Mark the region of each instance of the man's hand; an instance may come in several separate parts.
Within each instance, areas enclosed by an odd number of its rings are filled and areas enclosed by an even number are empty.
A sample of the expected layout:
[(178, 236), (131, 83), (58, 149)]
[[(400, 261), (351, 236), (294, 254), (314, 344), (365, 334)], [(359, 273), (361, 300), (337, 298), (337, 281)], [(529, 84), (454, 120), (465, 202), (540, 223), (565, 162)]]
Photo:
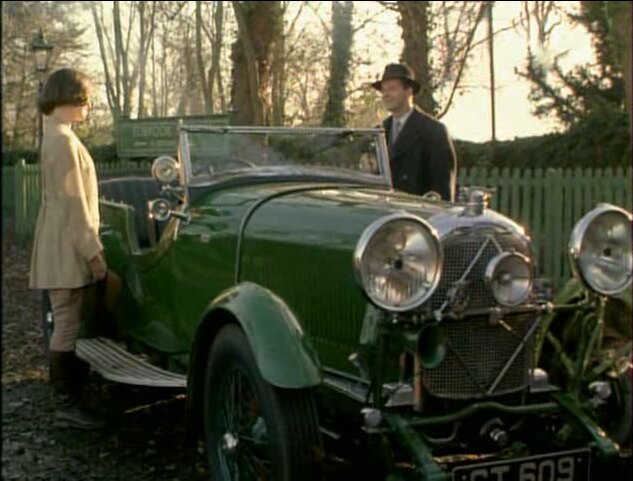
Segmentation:
[(102, 252), (95, 256), (88, 262), (90, 270), (92, 275), (93, 281), (100, 281), (106, 278), (107, 268)]

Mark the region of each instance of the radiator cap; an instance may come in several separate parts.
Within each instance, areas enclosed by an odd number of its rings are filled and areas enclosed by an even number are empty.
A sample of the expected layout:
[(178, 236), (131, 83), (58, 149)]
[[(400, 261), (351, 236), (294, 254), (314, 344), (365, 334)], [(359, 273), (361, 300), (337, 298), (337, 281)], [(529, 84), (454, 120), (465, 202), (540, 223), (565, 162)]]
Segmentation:
[(459, 197), (458, 200), (466, 205), (461, 215), (468, 217), (474, 217), (482, 215), (488, 207), (491, 196), (491, 193), (495, 190), (477, 186), (473, 186), (460, 189)]

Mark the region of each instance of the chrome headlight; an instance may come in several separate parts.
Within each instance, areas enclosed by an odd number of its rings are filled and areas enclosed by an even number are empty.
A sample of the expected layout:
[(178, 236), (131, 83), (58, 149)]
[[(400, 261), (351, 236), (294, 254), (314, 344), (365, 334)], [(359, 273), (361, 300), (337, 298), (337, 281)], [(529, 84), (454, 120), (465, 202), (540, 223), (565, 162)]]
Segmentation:
[(486, 281), (493, 295), (498, 303), (505, 306), (515, 306), (525, 301), (531, 292), (533, 281), (533, 270), (530, 260), (522, 254), (513, 252), (503, 252), (493, 258), (489, 263), (486, 269), (485, 275)]
[(354, 261), (357, 278), (368, 296), (376, 305), (390, 311), (401, 312), (419, 307), (432, 295), (440, 280), (442, 261), (442, 250), (438, 235), (434, 228), (421, 218), (408, 214), (393, 214), (380, 219), (371, 224), (362, 234), (355, 250)]
[(166, 184), (170, 183), (177, 179), (179, 174), (179, 164), (175, 159), (169, 156), (160, 156), (153, 161), (151, 170), (152, 176), (160, 182)]
[(581, 219), (574, 227), (569, 244), (569, 250), (574, 274), (579, 277), (587, 287), (603, 295), (616, 295), (631, 285), (633, 264), (631, 228), (632, 216), (625, 210), (609, 204), (600, 204)]

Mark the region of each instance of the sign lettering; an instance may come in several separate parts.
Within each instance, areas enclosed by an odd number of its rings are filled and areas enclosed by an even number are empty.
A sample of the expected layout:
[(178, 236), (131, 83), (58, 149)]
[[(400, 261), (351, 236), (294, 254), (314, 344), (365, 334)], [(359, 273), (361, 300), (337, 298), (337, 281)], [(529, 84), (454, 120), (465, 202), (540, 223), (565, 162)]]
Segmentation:
[(148, 118), (134, 119), (123, 117), (117, 118), (117, 154), (119, 158), (156, 157), (160, 155), (176, 155), (178, 140), (178, 125), (181, 118), (185, 125), (212, 126), (229, 126), (229, 115), (223, 114), (216, 115), (177, 117)]

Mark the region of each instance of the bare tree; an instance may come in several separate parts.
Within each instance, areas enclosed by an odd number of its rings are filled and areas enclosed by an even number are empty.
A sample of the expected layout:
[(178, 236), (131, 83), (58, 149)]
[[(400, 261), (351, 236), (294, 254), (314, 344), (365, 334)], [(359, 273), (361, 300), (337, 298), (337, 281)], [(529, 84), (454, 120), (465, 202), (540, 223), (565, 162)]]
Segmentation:
[(111, 110), (114, 116), (118, 115), (120, 103), (119, 89), (115, 87), (116, 83), (112, 77), (108, 60), (108, 55), (106, 49), (106, 42), (103, 25), (103, 15), (97, 12), (97, 2), (91, 2), (90, 5), (94, 23), (104, 71), (107, 100)]
[(158, 108), (157, 85), (156, 62), (155, 39), (156, 35), (151, 35), (151, 45), (152, 67), (152, 73), (151, 77), (152, 87), (151, 95), (152, 101), (152, 117), (158, 117)]
[(441, 118), (447, 113), (461, 84), (470, 53), (478, 45), (474, 41), (475, 34), (485, 12), (485, 1), (449, 2), (441, 2), (383, 1), (379, 4), (398, 13), (404, 44), (401, 60), (410, 65), (421, 85), (421, 89), (414, 100), (422, 109)]
[(138, 51), (138, 56), (137, 65), (140, 72), (138, 106), (138, 118), (145, 116), (145, 100), (146, 78), (147, 59), (154, 34), (156, 10), (156, 1), (151, 1), (151, 12), (148, 20), (145, 13), (145, 1), (138, 2), (140, 35), (140, 43)]
[(397, 9), (400, 14), (399, 22), (402, 28), (402, 35), (404, 42), (404, 48), (402, 54), (402, 61), (408, 64), (413, 70), (422, 88), (415, 97), (415, 103), (427, 112), (435, 113), (437, 109), (437, 103), (434, 97), (434, 89), (430, 65), (430, 41), (431, 22), (430, 15), (431, 1), (397, 1)]
[[(108, 101), (115, 120), (120, 115), (129, 116), (131, 112), (131, 101), (133, 87), (128, 60), (130, 38), (135, 9), (131, 8), (127, 32), (127, 40), (124, 42), (121, 14), (120, 2), (114, 1), (112, 10), (113, 22), (114, 46), (113, 50), (111, 38), (105, 26), (104, 16), (101, 3), (97, 6), (96, 2), (91, 3), (91, 7), (104, 70), (106, 77), (106, 90), (108, 94)], [(110, 62), (113, 66), (114, 75), (110, 75)]]
[(212, 80), (212, 86), (214, 81), (217, 83), (217, 90), (219, 95), (221, 112), (227, 112), (227, 106), (225, 91), (221, 68), (220, 69), (223, 42), (224, 38), (224, 29), (225, 17), (224, 2), (218, 1), (214, 3), (214, 10), (213, 14), (215, 29), (212, 41), (212, 57), (210, 74), (210, 78), (216, 80)]
[[(219, 107), (222, 112), (226, 112), (226, 102), (221, 69), (221, 60), (224, 32), (225, 12), (223, 2), (219, 1), (214, 2), (204, 2), (196, 1), (196, 58), (198, 77), (198, 82), (202, 88), (205, 105), (205, 112), (209, 114), (214, 113), (216, 106), (216, 91), (219, 98)], [(206, 61), (204, 41), (206, 37), (211, 47), (210, 61)], [(211, 14), (205, 13), (203, 6), (207, 3), (211, 4), (212, 10)], [(212, 22), (205, 21), (209, 16)]]
[(203, 57), (203, 34), (202, 1), (196, 1), (195, 20), (196, 30), (195, 34), (196, 44), (196, 60), (199, 78), (199, 83), (201, 84), (202, 92), (205, 104), (205, 113), (209, 114), (213, 112), (212, 87), (213, 78), (210, 73), (207, 77), (207, 75), (204, 58)]
[(496, 111), (495, 104), (496, 94), (495, 85), (494, 52), (493, 23), (493, 1), (487, 1), (488, 38), (489, 54), (490, 89), (491, 111), (491, 139), (493, 147), (493, 158), (494, 156), (494, 145), (496, 141)]
[(281, 35), (279, 40), (275, 45), (273, 50), (272, 71), (271, 109), (272, 125), (284, 125), (286, 121), (286, 104), (289, 96), (287, 84), (288, 72), (289, 67), (296, 55), (298, 44), (309, 40), (304, 37), (305, 26), (299, 34), (295, 35), (297, 23), (303, 12), (305, 7), (310, 3), (306, 1), (298, 2), (283, 1), (282, 4), (282, 22), (284, 24), (292, 4), (296, 5), (297, 9), (294, 15)]
[(54, 5), (49, 2), (30, 2), (16, 1), (3, 4), (2, 10), (2, 119), (3, 127), (2, 131), (3, 149), (23, 148), (35, 146), (37, 139), (37, 116), (35, 100), (38, 86), (38, 76), (34, 70), (33, 57), (30, 46), (34, 36), (41, 26), (47, 42), (54, 46), (50, 61), (50, 69), (53, 70), (62, 65), (72, 65), (84, 71), (90, 71), (84, 60), (87, 56), (87, 45), (83, 42), (82, 37), (86, 29), (77, 19), (77, 12), (85, 7), (76, 2), (60, 1)]
[(269, 121), (266, 117), (270, 103), (270, 80), (272, 53), (274, 46), (279, 40), (282, 32), (281, 23), (281, 2), (247, 1), (233, 1), (232, 3), (238, 27), (239, 37), (234, 44), (232, 53), (233, 63), (232, 88), (231, 96), (233, 107), (236, 111), (235, 119), (238, 124), (245, 125), (267, 125)]
[(558, 10), (555, 1), (547, 0), (531, 0), (522, 2), (522, 10), (520, 20), (521, 24), (525, 30), (528, 41), (528, 49), (530, 49), (529, 43), (532, 39), (532, 24), (534, 23), (536, 27), (536, 39), (537, 43), (540, 47), (544, 47), (549, 44), (549, 39), (554, 29), (562, 23), (562, 19), (557, 16)]

